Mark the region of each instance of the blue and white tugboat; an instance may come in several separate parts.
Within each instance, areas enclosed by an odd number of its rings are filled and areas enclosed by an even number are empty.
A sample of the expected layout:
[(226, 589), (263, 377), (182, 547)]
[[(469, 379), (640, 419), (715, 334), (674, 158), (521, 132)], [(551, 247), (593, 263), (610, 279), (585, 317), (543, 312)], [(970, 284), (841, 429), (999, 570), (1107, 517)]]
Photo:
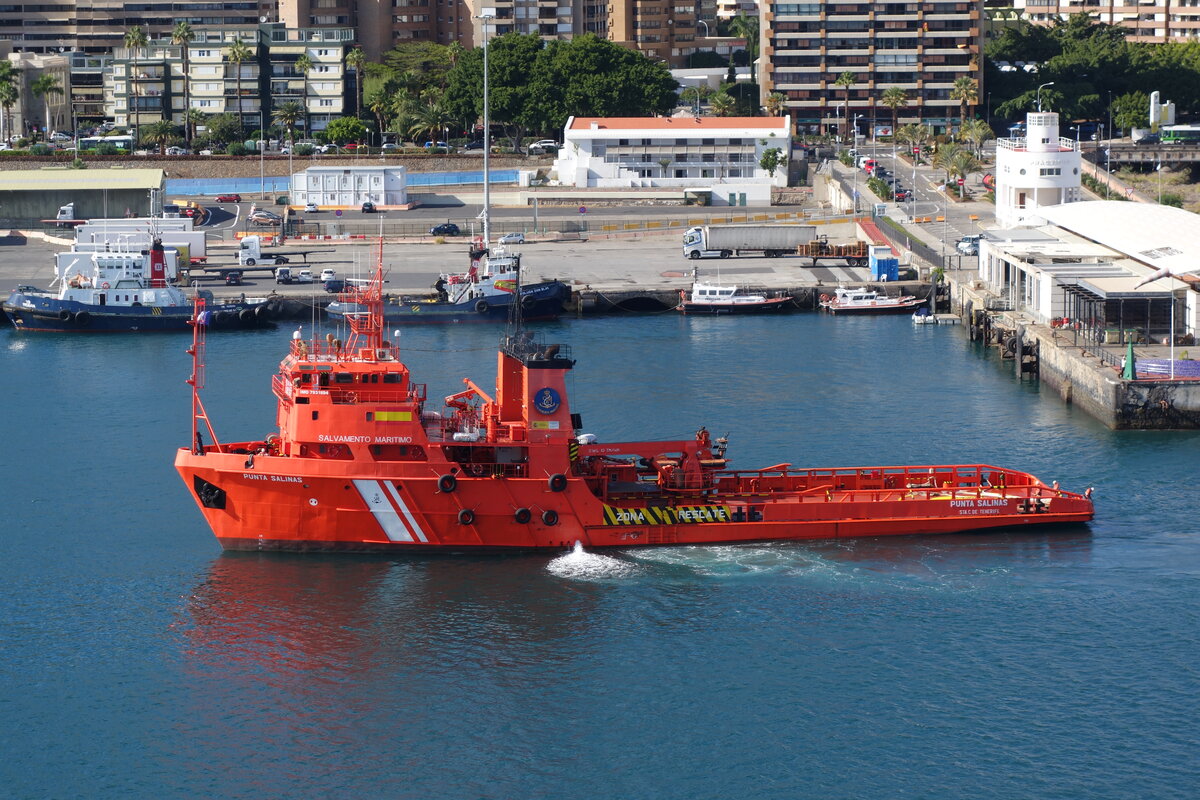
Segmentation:
[[(559, 281), (547, 281), (530, 284), (522, 283), (520, 273), (520, 254), (506, 251), (501, 245), (485, 249), (478, 245), (471, 252), (471, 265), (466, 273), (441, 274), (434, 286), (436, 294), (418, 296), (402, 295), (383, 306), (386, 325), (442, 323), (505, 322), (509, 319), (515, 298), (520, 297), (522, 317), (525, 321), (555, 319), (561, 314), (564, 304), (570, 297), (570, 287)], [(336, 319), (366, 310), (350, 300), (339, 300), (328, 305), (326, 311)]]
[[(178, 265), (169, 263), (168, 255), (177, 258), (176, 253), (166, 251), (157, 238), (146, 251), (131, 248), (71, 252), (58, 254), (56, 268), (57, 291), (19, 285), (0, 306), (18, 330), (50, 332), (107, 332), (188, 331), (193, 311), (193, 299), (181, 289), (170, 284)], [(272, 309), (267, 300), (213, 303), (211, 292), (201, 291), (208, 303), (207, 326), (216, 329), (237, 329), (271, 327)]]

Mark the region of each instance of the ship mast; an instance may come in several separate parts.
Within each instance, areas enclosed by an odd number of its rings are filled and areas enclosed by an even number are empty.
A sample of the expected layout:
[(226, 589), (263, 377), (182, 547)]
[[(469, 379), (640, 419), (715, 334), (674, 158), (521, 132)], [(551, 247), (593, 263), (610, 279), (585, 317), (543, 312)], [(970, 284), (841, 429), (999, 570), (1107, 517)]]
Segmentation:
[(351, 329), (346, 348), (352, 352), (358, 348), (365, 347), (374, 350), (381, 349), (383, 340), (384, 306), (382, 290), (383, 278), (383, 237), (381, 233), (379, 239), (377, 265), (371, 280), (365, 288), (354, 287), (344, 292), (339, 298), (366, 308), (365, 310), (345, 315)]

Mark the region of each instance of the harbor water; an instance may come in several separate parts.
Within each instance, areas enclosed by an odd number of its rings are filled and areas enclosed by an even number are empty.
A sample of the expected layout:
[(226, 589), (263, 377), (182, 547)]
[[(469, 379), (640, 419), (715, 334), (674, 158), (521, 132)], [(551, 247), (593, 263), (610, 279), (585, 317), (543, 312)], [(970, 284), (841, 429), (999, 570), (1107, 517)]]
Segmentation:
[[(1089, 526), (958, 536), (473, 557), (222, 554), (172, 465), (173, 450), (189, 441), (188, 340), (184, 335), (40, 337), (0, 328), (5, 424), (3, 555), (0, 589), (0, 795), (9, 798), (193, 797), (534, 798), (1168, 798), (1193, 796), (1200, 779), (1195, 711), (1200, 650), (1200, 526), (1192, 479), (1200, 433), (1109, 431), (968, 342), (960, 328), (804, 314), (758, 319), (663, 316), (546, 323), (539, 331), (573, 346), (572, 408), (601, 440), (689, 437), (701, 425), (729, 438), (732, 467), (983, 463), (1012, 466), (1077, 491), (1094, 485), (1098, 519)], [(274, 422), (269, 383), (292, 330), (210, 336), (205, 398), (222, 440), (262, 438)], [(400, 341), (414, 375), (437, 398), (462, 390), (462, 376), (491, 387), (499, 331), (479, 325), (403, 330)]]

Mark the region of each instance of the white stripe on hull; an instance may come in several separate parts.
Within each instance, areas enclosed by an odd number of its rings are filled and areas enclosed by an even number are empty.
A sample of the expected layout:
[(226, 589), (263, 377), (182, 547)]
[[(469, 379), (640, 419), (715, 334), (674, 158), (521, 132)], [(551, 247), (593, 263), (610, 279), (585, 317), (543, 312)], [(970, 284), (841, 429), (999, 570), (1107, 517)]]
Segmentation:
[(365, 503), (384, 531), (390, 541), (397, 542), (413, 542), (413, 537), (394, 507), (389, 501), (386, 494), (377, 481), (354, 479), (353, 483)]

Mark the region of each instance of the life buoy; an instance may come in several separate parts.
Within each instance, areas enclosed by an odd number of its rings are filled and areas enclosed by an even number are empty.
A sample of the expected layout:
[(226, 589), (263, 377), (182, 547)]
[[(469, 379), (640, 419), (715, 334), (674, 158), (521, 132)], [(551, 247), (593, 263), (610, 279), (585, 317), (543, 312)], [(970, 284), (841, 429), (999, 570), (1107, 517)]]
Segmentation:
[(100, 287), (102, 289), (106, 289), (106, 290), (110, 288), (110, 284), (107, 282), (103, 282)]
[(459, 511), (458, 516), (458, 522), (463, 525), (472, 525), (475, 519), (475, 514), (473, 510), (464, 508)]
[(519, 524), (525, 524), (529, 523), (532, 517), (531, 511), (528, 508), (522, 507), (517, 509), (514, 515), (514, 520)]
[(823, 302), (830, 302), (831, 298), (830, 295), (826, 294), (821, 294), (820, 297), (820, 301)]
[(548, 486), (551, 492), (562, 492), (567, 488), (568, 480), (564, 474), (560, 473), (557, 473), (550, 476), (548, 480)]
[(457, 484), (457, 480), (455, 476), (451, 474), (445, 474), (439, 477), (437, 485), (439, 491), (446, 493), (452, 493), (456, 488)]
[(482, 314), (488, 311), (490, 306), (486, 300), (481, 299), (476, 302), (474, 306), (474, 310), (478, 313)]
[(541, 518), (543, 523), (548, 526), (552, 526), (557, 524), (559, 520), (558, 512), (552, 509), (547, 509), (542, 513)]

